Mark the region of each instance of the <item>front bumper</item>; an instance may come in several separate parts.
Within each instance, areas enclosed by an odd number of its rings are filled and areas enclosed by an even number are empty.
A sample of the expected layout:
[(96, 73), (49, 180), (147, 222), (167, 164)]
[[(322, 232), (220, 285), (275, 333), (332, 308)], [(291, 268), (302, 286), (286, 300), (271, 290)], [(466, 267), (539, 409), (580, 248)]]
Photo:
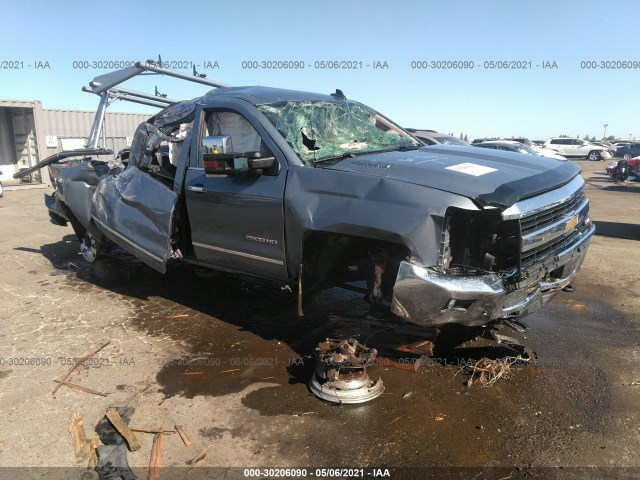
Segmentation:
[(544, 305), (560, 290), (571, 283), (581, 266), (595, 228), (592, 224), (590, 229), (571, 247), (555, 255), (540, 265), (539, 273), (534, 277), (516, 284), (506, 285), (502, 276), (495, 274), (468, 276), (444, 274), (431, 269), (418, 266), (405, 261), (401, 263), (394, 288), (391, 308), (393, 313), (415, 324), (426, 326), (434, 326), (449, 323), (455, 323), (471, 326), (480, 326), (500, 318), (518, 319), (534, 312)]

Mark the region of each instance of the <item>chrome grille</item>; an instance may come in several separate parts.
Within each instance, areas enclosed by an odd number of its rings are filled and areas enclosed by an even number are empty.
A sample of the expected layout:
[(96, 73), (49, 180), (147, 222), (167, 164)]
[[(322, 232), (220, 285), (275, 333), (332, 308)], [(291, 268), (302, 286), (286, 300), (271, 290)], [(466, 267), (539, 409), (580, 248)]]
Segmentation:
[(567, 249), (580, 240), (589, 230), (589, 225), (585, 225), (583, 220), (578, 227), (569, 235), (564, 237), (560, 237), (546, 244), (523, 253), (521, 257), (521, 268), (526, 269), (533, 265), (543, 261), (551, 256), (561, 252)]
[(589, 222), (584, 222), (588, 219), (589, 206), (582, 187), (565, 201), (555, 205), (545, 210), (539, 210), (530, 215), (524, 215), (521, 219), (522, 246), (521, 251), (521, 268), (526, 269), (551, 257), (569, 248), (581, 239), (588, 232), (590, 227)]
[(521, 232), (523, 236), (548, 226), (561, 219), (577, 209), (585, 199), (584, 191), (581, 189), (564, 203), (542, 211), (529, 216), (526, 216), (521, 219)]

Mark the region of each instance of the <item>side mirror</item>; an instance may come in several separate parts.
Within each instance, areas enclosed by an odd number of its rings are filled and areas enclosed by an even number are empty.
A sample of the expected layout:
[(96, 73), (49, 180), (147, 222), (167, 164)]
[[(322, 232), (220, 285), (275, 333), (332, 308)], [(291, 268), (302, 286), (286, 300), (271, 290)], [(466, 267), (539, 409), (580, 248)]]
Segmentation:
[(233, 154), (223, 153), (203, 153), (203, 164), (206, 175), (228, 175), (238, 173), (234, 167), (235, 156)]
[(260, 151), (252, 151), (243, 153), (243, 157), (247, 158), (248, 166), (249, 170), (256, 174), (261, 175), (265, 173), (273, 175), (277, 173), (278, 162), (269, 148), (262, 142), (260, 147)]
[(217, 135), (213, 136), (207, 136), (203, 137), (202, 142), (202, 154), (208, 154), (221, 153), (225, 154), (233, 152), (233, 147), (231, 137), (230, 135)]
[(250, 170), (265, 170), (270, 169), (274, 166), (275, 162), (275, 157), (270, 157), (266, 158), (248, 158), (248, 166)]
[(274, 156), (263, 157), (261, 152), (244, 152), (243, 157), (247, 158), (248, 164), (248, 168), (255, 173), (260, 175), (266, 170), (271, 170), (276, 162), (276, 160)]

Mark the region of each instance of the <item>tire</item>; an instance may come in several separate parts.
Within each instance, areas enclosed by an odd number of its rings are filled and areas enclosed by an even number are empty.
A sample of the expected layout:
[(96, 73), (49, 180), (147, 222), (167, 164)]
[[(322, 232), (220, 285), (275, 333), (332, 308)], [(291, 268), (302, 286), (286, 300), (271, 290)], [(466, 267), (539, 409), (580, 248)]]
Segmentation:
[(102, 254), (102, 246), (89, 232), (85, 232), (81, 246), (81, 253), (84, 259), (89, 263), (94, 263), (98, 257)]
[(625, 153), (623, 156), (624, 160), (628, 161), (629, 160), (634, 157), (629, 153)]
[(1, 182), (0, 183), (0, 198), (3, 197), (3, 186)]
[(601, 160), (602, 157), (600, 151), (596, 150), (589, 152), (588, 157), (589, 160), (593, 161), (597, 161)]

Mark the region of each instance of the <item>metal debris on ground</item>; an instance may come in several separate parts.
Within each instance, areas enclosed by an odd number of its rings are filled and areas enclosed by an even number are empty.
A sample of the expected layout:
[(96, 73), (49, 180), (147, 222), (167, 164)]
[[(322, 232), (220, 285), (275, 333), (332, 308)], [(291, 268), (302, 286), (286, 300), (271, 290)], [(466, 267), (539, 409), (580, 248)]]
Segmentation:
[(432, 355), (436, 337), (439, 330), (435, 328), (427, 328), (411, 324), (405, 321), (390, 318), (383, 316), (361, 315), (355, 314), (331, 314), (327, 326), (329, 330), (327, 336), (334, 338), (358, 338), (365, 339), (363, 343), (377, 350), (378, 354), (375, 364), (405, 371), (418, 371), (422, 364), (424, 358)]
[(515, 357), (508, 356), (500, 359), (491, 359), (484, 357), (472, 364), (463, 366), (456, 374), (460, 372), (468, 376), (466, 385), (470, 386), (476, 381), (484, 386), (488, 386), (493, 384), (502, 378), (509, 379), (511, 372), (511, 366), (517, 363), (521, 363), (526, 362), (526, 359), (519, 356)]
[(362, 403), (379, 397), (384, 391), (383, 380), (371, 381), (365, 369), (374, 363), (377, 355), (377, 349), (369, 348), (350, 337), (346, 340), (334, 339), (327, 339), (319, 344), (315, 350), (316, 366), (315, 371), (309, 383), (310, 391), (319, 398), (332, 403), (343, 404), (351, 404)]

